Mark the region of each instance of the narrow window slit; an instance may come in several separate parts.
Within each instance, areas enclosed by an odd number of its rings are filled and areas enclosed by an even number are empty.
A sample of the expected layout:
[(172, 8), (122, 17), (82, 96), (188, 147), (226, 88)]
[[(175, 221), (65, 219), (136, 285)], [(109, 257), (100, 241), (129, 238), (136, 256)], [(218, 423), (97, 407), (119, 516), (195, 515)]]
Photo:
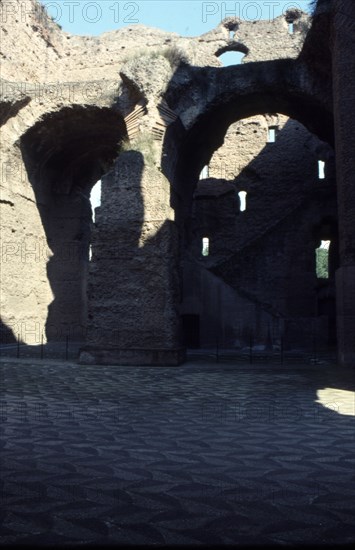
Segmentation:
[(320, 246), (315, 250), (316, 256), (316, 274), (317, 278), (324, 279), (329, 279), (329, 248), (332, 241), (326, 241), (322, 240)]
[(200, 174), (199, 178), (200, 180), (205, 179), (209, 177), (209, 166), (207, 165), (205, 165), (201, 171)]
[(318, 179), (325, 179), (325, 162), (320, 160), (318, 160)]
[(245, 191), (241, 191), (237, 194), (239, 195), (240, 203), (240, 211), (245, 211), (246, 209), (246, 202), (247, 192)]
[(203, 237), (202, 240), (202, 255), (205, 256), (209, 256), (209, 238), (207, 237)]
[(273, 126), (268, 128), (268, 143), (274, 143), (276, 140), (277, 127), (275, 126)]

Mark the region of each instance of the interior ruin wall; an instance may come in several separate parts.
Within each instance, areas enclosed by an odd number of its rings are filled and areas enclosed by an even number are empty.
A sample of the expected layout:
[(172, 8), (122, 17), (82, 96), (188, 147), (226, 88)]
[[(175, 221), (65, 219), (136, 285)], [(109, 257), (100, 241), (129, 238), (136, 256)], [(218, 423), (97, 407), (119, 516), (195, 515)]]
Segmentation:
[[(2, 247), (1, 308), (4, 326), (26, 343), (39, 343), (40, 337), (62, 339), (69, 331), (72, 337), (81, 338), (86, 331), (88, 274), (89, 270), (88, 251), (92, 228), (88, 198), (91, 186), (113, 165), (112, 151), (99, 153), (93, 166), (89, 162), (91, 142), (87, 151), (75, 149), (84, 132), (95, 127), (90, 139), (93, 143), (104, 136), (111, 122), (102, 127), (98, 121), (105, 109), (117, 108), (117, 96), (121, 97), (118, 114), (122, 119), (132, 110), (132, 98), (125, 98), (125, 87), (118, 71), (133, 59), (140, 58), (143, 64), (147, 52), (163, 51), (168, 57), (171, 47), (177, 48), (188, 64), (196, 66), (221, 66), (218, 56), (225, 51), (236, 50), (245, 52), (244, 62), (271, 60), (280, 57), (297, 58), (310, 24), (307, 14), (297, 13), (293, 33), (289, 34), (287, 17), (280, 17), (272, 21), (249, 22), (228, 20), (200, 37), (189, 38), (137, 25), (94, 37), (74, 36), (64, 32), (50, 19), (35, 0), (28, 0), (13, 11), (14, 2), (2, 2), (1, 37), (2, 81), (2, 118), (1, 139), (2, 161), (1, 190)], [(235, 123), (230, 129), (222, 149), (215, 154), (210, 164), (210, 175), (216, 188), (232, 186), (218, 197), (203, 199), (204, 182), (200, 182), (195, 198), (195, 216), (191, 225), (193, 238), (189, 244), (189, 253), (196, 257), (200, 254), (200, 240), (206, 229), (212, 232), (208, 273), (201, 268), (208, 285), (233, 295), (236, 305), (252, 323), (256, 307), (243, 292), (249, 267), (245, 266), (239, 276), (241, 251), (266, 234), (274, 248), (270, 219), (281, 221), (273, 208), (277, 201), (286, 227), (288, 214), (292, 218), (295, 204), (302, 203), (317, 183), (316, 162), (319, 155), (315, 141), (301, 126), (274, 113)], [(268, 284), (266, 292), (253, 277), (252, 297), (284, 313), (289, 287), (284, 286), (282, 297), (276, 297), (276, 282)], [(266, 159), (272, 144), (264, 144), (270, 119), (282, 129), (279, 138), (285, 141), (283, 149)], [(293, 230), (284, 246), (288, 249), (292, 245), (302, 247), (311, 229), (312, 205), (302, 210), (306, 228), (299, 232), (297, 244)], [(293, 173), (292, 194), (283, 177), (275, 178), (275, 164), (280, 168), (287, 157), (287, 174)], [(236, 192), (243, 187), (248, 193), (248, 211), (239, 214)], [(182, 119), (186, 125), (195, 117), (193, 108), (183, 114)], [(226, 342), (232, 341), (229, 319), (232, 313), (226, 315)], [(278, 263), (278, 276), (285, 281), (289, 277), (284, 266)], [(262, 308), (263, 326), (270, 326), (270, 312)], [(65, 149), (71, 148), (83, 161), (76, 163)], [(225, 260), (234, 257), (232, 281)], [(118, 148), (123, 132), (109, 138)], [(266, 250), (260, 256), (260, 271), (268, 256)], [(189, 309), (186, 299), (181, 306), (181, 314)], [(295, 128), (303, 137), (294, 141)], [(64, 165), (70, 161), (71, 170), (66, 174)], [(307, 268), (313, 283), (314, 268)], [(70, 123), (73, 114), (77, 115), (76, 124)], [(310, 283), (303, 274), (306, 289)], [(59, 165), (51, 161), (56, 154)], [(326, 209), (332, 210), (325, 197)], [(308, 158), (304, 164), (304, 147)], [(190, 291), (183, 284), (187, 297)], [(286, 148), (293, 153), (285, 155)]]
[[(188, 259), (185, 263), (185, 281), (190, 287), (186, 294), (183, 306), (184, 314), (198, 315), (200, 324), (200, 343), (202, 347), (217, 340), (226, 347), (248, 346), (251, 334), (257, 346), (270, 344), (270, 337), (278, 347), (282, 335), (290, 348), (300, 346), (301, 341), (310, 348), (316, 332), (318, 345), (327, 346), (334, 337), (335, 300), (334, 279), (336, 264), (330, 266), (329, 280), (318, 280), (316, 273), (316, 254), (321, 238), (331, 240), (332, 252), (337, 259), (336, 210), (336, 191), (333, 150), (329, 146), (314, 136), (301, 124), (280, 114), (252, 116), (229, 126), (223, 146), (212, 156), (208, 169), (208, 178), (200, 180), (196, 188)], [(320, 311), (318, 302), (323, 294), (327, 295), (332, 312)], [(202, 256), (202, 238), (209, 238), (209, 253), (207, 257)], [(241, 212), (239, 191), (246, 191), (246, 209)], [(319, 177), (318, 160), (325, 162), (325, 177)], [(270, 138), (270, 129), (276, 129), (276, 137)]]

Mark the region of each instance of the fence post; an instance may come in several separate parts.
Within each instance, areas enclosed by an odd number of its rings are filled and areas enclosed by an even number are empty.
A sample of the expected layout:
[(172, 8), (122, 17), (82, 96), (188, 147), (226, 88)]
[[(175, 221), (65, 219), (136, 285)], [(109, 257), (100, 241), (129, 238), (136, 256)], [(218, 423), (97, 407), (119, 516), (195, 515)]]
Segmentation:
[(317, 361), (317, 343), (316, 326), (316, 322), (314, 322), (313, 327), (313, 362), (316, 363)]
[(283, 366), (284, 358), (284, 340), (283, 336), (281, 336), (280, 345), (280, 357), (281, 363)]

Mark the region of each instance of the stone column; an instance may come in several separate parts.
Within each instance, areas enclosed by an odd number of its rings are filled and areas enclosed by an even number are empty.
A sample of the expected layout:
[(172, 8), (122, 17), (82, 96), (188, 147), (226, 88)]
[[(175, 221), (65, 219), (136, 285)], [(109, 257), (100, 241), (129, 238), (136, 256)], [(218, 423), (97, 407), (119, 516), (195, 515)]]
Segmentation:
[(355, 366), (355, 83), (354, 79), (355, 71), (355, 2), (351, 0), (334, 0), (333, 7), (334, 11), (333, 30), (333, 82), (336, 154), (338, 201), (339, 234), (340, 248), (340, 266), (336, 274), (337, 306), (337, 323), (339, 360), (342, 365)]
[(178, 365), (184, 360), (184, 352), (179, 346), (178, 284), (177, 267), (178, 236), (174, 220), (174, 212), (170, 206), (170, 184), (149, 157), (149, 150), (144, 152), (131, 150), (121, 153), (113, 170), (102, 179), (102, 205), (96, 212), (96, 221), (92, 245), (92, 256), (89, 280), (89, 295), (88, 344), (80, 353), (80, 363), (136, 365)]

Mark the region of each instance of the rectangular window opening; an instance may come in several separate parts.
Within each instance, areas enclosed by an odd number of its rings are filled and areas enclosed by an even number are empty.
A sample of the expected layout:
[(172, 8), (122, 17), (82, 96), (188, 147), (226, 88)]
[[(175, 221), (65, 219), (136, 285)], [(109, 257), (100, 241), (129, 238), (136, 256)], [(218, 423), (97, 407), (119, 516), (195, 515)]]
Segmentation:
[(293, 34), (294, 32), (294, 24), (293, 22), (289, 22), (288, 25), (288, 30), (289, 34)]
[(275, 126), (268, 128), (268, 143), (273, 143), (276, 141), (277, 127)]
[(316, 274), (317, 278), (324, 279), (329, 279), (329, 248), (332, 241), (324, 241), (322, 240), (319, 247), (316, 250)]
[(203, 239), (202, 237), (202, 255), (206, 257), (207, 256), (209, 256), (209, 239), (208, 237), (204, 237)]
[(245, 191), (240, 191), (238, 194), (240, 201), (240, 211), (245, 211), (246, 209), (246, 202), (247, 192)]
[(320, 160), (318, 160), (318, 179), (325, 179), (325, 162)]

